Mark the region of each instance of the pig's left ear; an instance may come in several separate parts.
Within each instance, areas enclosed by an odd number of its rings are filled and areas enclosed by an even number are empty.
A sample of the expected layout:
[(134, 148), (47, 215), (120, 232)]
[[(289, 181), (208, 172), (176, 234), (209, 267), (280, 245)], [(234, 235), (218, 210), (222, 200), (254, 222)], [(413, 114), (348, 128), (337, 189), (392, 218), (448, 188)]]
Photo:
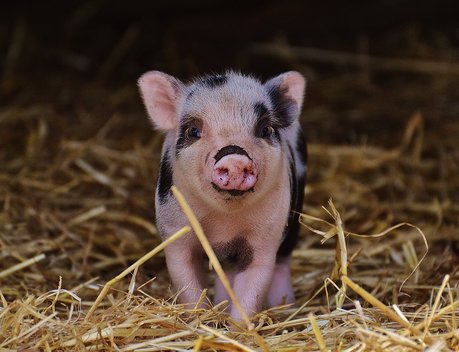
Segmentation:
[(178, 113), (178, 109), (180, 98), (183, 93), (184, 89), (183, 83), (172, 76), (158, 71), (149, 71), (141, 76), (138, 81), (138, 83), (145, 107), (151, 120), (157, 129), (166, 132), (174, 129), (178, 126), (179, 118)]
[(265, 85), (273, 103), (273, 107), (279, 116), (288, 120), (284, 122), (289, 126), (293, 121), (299, 117), (302, 105), (303, 104), (304, 92), (306, 84), (305, 78), (298, 72), (294, 71), (289, 71), (273, 78), (267, 81)]

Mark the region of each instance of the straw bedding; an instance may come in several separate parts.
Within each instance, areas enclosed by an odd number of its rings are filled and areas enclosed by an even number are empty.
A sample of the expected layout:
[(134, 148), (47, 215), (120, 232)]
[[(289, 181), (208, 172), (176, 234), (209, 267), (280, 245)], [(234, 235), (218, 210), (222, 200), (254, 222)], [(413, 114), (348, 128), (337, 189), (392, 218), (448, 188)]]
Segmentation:
[[(152, 132), (143, 113), (133, 83), (111, 90), (105, 86), (77, 81), (70, 90), (59, 90), (53, 80), (47, 83), (45, 92), (37, 81), (29, 87), (21, 76), (5, 77), (1, 91), (7, 95), (18, 85), (24, 88), (18, 98), (3, 106), (0, 114), (0, 351), (92, 351), (226, 350), (325, 351), (436, 351), (459, 350), (459, 137), (458, 106), (448, 99), (438, 109), (450, 110), (445, 118), (436, 121), (431, 109), (429, 119), (421, 111), (406, 115), (407, 107), (402, 107), (396, 116), (388, 115), (386, 106), (381, 107), (382, 120), (366, 120), (372, 113), (352, 115), (342, 122), (322, 105), (306, 106), (302, 121), (310, 138), (308, 174), (300, 243), (291, 262), (297, 305), (273, 308), (241, 323), (231, 321), (223, 304), (209, 309), (184, 309), (177, 301), (166, 271), (158, 234), (154, 224), (154, 189), (162, 137)], [(325, 81), (321, 86), (330, 101), (337, 106), (358, 95), (359, 87), (349, 97), (343, 97), (349, 77), (345, 74), (332, 83)], [(347, 130), (345, 125), (369, 131), (367, 140), (355, 139), (348, 143), (336, 142)], [(380, 101), (398, 102), (394, 96), (381, 96)], [(434, 80), (437, 90), (448, 90), (447, 86)], [(207, 300), (213, 295), (210, 288), (201, 298)], [(401, 99), (416, 93), (400, 91)], [(321, 97), (312, 93), (312, 101), (321, 101)]]
[[(298, 307), (278, 307), (254, 316), (251, 327), (241, 323), (229, 331), (226, 327), (233, 324), (226, 313), (224, 304), (209, 310), (186, 311), (178, 303), (169, 282), (161, 251), (143, 265), (137, 265), (123, 278), (113, 284), (98, 305), (94, 305), (103, 285), (160, 243), (153, 219), (153, 195), (160, 137), (152, 134), (139, 140), (136, 126), (120, 140), (119, 134), (126, 122), (118, 116), (111, 117), (88, 139), (73, 137), (71, 131), (56, 137), (53, 124), (61, 115), (43, 107), (23, 110), (3, 110), (0, 119), (1, 128), (9, 132), (10, 143), (3, 144), (1, 178), (0, 345), (3, 350), (96, 350), (145, 351), (194, 349), (211, 350), (410, 350), (438, 351), (458, 348), (458, 289), (457, 252), (459, 184), (455, 176), (459, 163), (458, 149), (439, 155), (433, 149), (438, 141), (458, 147), (459, 141), (446, 135), (431, 135), (423, 128), (423, 117), (418, 112), (408, 119), (403, 136), (395, 147), (310, 145), (309, 180), (306, 190), (301, 243), (293, 255), (292, 268)], [(448, 129), (457, 129), (459, 125), (450, 125)]]

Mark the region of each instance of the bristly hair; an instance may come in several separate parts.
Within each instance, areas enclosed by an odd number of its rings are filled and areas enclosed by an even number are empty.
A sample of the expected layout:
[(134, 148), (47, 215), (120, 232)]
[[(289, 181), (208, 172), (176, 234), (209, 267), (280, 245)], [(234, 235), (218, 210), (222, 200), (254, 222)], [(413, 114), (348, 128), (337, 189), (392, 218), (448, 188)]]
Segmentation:
[(252, 75), (243, 73), (240, 71), (229, 69), (222, 73), (211, 72), (203, 76), (196, 76), (186, 83), (185, 85), (188, 91), (186, 95), (187, 100), (191, 98), (195, 92), (199, 87), (216, 88), (221, 86), (227, 83), (231, 77), (237, 76), (251, 79), (256, 81), (261, 85), (263, 84), (261, 80), (256, 77)]
[(271, 100), (273, 111), (277, 119), (279, 119), (279, 124), (284, 128), (290, 126), (296, 118), (296, 114), (298, 114), (298, 107), (294, 100), (286, 95), (286, 88), (278, 86), (274, 86), (269, 88), (267, 92)]
[(173, 174), (172, 167), (170, 159), (170, 151), (168, 148), (164, 153), (161, 160), (160, 165), (159, 173), (158, 177), (157, 190), (160, 204), (164, 204), (171, 193), (170, 189), (173, 183)]

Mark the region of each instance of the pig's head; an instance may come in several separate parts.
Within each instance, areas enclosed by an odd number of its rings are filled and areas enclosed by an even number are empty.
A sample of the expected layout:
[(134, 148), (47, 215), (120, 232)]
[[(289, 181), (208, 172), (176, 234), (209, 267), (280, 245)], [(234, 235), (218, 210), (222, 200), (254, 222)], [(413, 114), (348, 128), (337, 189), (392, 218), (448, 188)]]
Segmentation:
[(292, 71), (282, 74), (263, 83), (253, 78), (232, 72), (221, 75), (207, 76), (186, 85), (172, 76), (156, 71), (144, 73), (138, 82), (149, 117), (157, 129), (167, 133), (163, 151), (169, 159), (173, 173), (173, 182), (186, 191), (201, 199), (212, 206), (220, 206), (224, 204), (248, 204), (274, 189), (285, 186), (279, 176), (288, 164), (285, 139), (291, 138), (293, 128), (297, 128), (298, 120), (303, 100), (305, 81), (301, 74)]

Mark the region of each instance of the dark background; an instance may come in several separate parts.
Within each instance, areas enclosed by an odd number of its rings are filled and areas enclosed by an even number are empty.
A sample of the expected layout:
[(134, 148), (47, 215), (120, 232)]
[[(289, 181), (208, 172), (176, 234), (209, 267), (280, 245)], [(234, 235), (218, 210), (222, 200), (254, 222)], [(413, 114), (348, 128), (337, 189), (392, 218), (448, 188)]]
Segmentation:
[[(361, 54), (381, 58), (404, 59), (450, 63), (459, 61), (459, 7), (456, 1), (355, 1), (351, 3), (339, 1), (242, 1), (220, 2), (142, 1), (120, 2), (98, 1), (17, 1), (4, 4), (0, 16), (0, 59), (2, 74), (0, 104), (4, 107), (45, 103), (64, 113), (63, 122), (82, 126), (82, 138), (87, 132), (83, 127), (99, 129), (102, 120), (112, 113), (133, 113), (140, 123), (142, 110), (135, 86), (136, 79), (144, 72), (151, 69), (162, 70), (186, 80), (204, 73), (219, 72), (232, 68), (266, 78), (291, 69), (300, 70), (308, 79), (308, 90), (303, 119), (310, 140), (337, 143), (361, 143), (370, 138), (376, 143), (397, 137), (399, 130), (414, 111), (421, 110), (428, 126), (457, 119), (457, 81), (459, 70), (424, 73), (416, 69), (379, 69), (363, 64), (339, 64), (342, 53)], [(260, 49), (260, 44), (324, 49), (337, 51), (330, 62), (300, 58), (295, 55), (269, 54)], [(90, 123), (75, 115), (75, 111), (83, 109), (97, 113)]]

